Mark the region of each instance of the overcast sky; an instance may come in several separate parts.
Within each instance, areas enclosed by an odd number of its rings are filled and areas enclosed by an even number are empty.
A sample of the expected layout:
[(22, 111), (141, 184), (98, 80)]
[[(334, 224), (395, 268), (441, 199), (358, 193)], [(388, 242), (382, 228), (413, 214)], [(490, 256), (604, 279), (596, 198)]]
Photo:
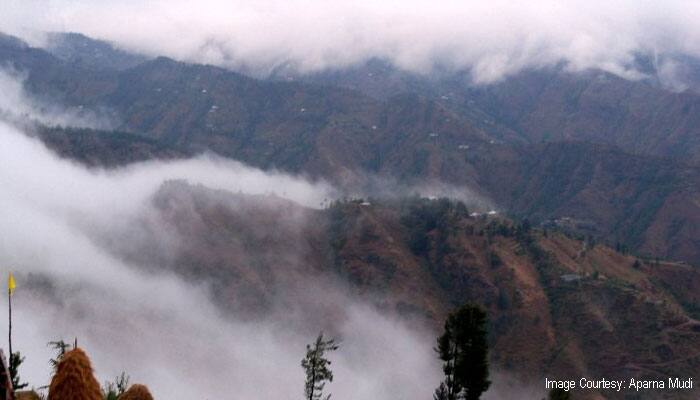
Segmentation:
[(196, 0), (3, 0), (0, 29), (36, 41), (40, 31), (74, 31), (98, 38), (111, 40), (128, 49), (185, 60), (210, 63), (235, 68), (243, 66), (262, 72), (284, 63), (291, 63), (302, 72), (351, 65), (375, 57), (391, 60), (401, 67), (425, 73), (435, 67), (470, 70), (476, 82), (490, 82), (525, 68), (564, 63), (574, 70), (595, 67), (633, 78), (639, 75), (631, 65), (635, 54), (644, 54), (660, 60), (660, 68), (672, 69), (673, 58), (682, 55), (700, 56), (700, 2), (679, 0), (650, 1), (640, 0), (599, 1), (595, 0), (536, 0), (522, 1), (490, 0), (480, 1), (422, 0), (381, 1), (373, 0)]

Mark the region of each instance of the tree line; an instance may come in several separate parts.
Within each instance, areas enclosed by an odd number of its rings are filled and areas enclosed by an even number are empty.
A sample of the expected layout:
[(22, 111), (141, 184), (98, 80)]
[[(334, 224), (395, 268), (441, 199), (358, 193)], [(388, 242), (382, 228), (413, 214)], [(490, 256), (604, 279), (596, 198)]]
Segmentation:
[[(435, 350), (442, 363), (444, 378), (433, 394), (433, 400), (478, 400), (491, 384), (489, 378), (487, 332), (487, 314), (481, 307), (467, 303), (450, 314), (445, 322), (443, 332), (437, 339)], [(339, 346), (334, 339), (326, 339), (321, 332), (314, 343), (307, 346), (306, 356), (302, 360), (301, 365), (305, 372), (306, 378), (304, 389), (305, 400), (330, 400), (331, 394), (323, 395), (326, 382), (332, 382), (334, 377), (330, 367), (331, 363), (326, 353), (337, 350)]]
[[(433, 400), (478, 400), (490, 387), (489, 373), (487, 332), (488, 320), (487, 314), (482, 307), (472, 304), (466, 304), (449, 314), (444, 324), (443, 333), (437, 338), (435, 351), (442, 364), (444, 377), (435, 390), (433, 396)], [(305, 400), (330, 400), (331, 394), (323, 395), (325, 384), (333, 381), (334, 376), (330, 368), (331, 362), (328, 358), (327, 353), (338, 350), (339, 346), (335, 340), (325, 338), (321, 332), (314, 342), (306, 347), (306, 355), (302, 360), (301, 364), (306, 376), (304, 391)], [(548, 393), (548, 400), (570, 400), (571, 392), (554, 389)]]
[[(478, 400), (490, 386), (489, 373), (487, 333), (488, 320), (486, 312), (479, 306), (467, 303), (450, 313), (445, 321), (442, 334), (436, 340), (435, 352), (441, 362), (444, 377), (434, 391), (433, 400)], [(77, 339), (73, 345), (59, 340), (47, 343), (56, 351), (56, 356), (49, 361), (54, 374), (48, 389), (48, 400), (154, 400), (146, 386), (137, 384), (129, 386), (129, 376), (123, 372), (112, 381), (100, 386), (94, 377), (90, 361), (85, 352), (77, 346)], [(327, 338), (322, 331), (312, 343), (306, 345), (306, 352), (301, 362), (305, 377), (303, 392), (305, 400), (330, 400), (331, 394), (325, 394), (326, 384), (334, 380), (329, 353), (339, 350), (340, 346), (336, 339)], [(18, 369), (24, 360), (18, 351), (12, 354), (14, 361), (10, 376), (15, 391), (25, 388), (27, 384), (21, 382)], [(550, 399), (564, 400), (569, 398), (569, 393), (556, 391), (549, 394)]]

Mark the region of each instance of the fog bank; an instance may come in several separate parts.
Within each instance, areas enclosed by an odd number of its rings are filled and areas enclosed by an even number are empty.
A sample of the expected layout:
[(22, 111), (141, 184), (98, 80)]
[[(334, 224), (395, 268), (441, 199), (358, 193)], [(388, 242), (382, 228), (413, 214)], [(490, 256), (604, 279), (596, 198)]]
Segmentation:
[(385, 59), (409, 71), (428, 72), (435, 68), (470, 71), (476, 83), (489, 83), (524, 69), (564, 64), (571, 70), (598, 68), (632, 79), (642, 76), (634, 61), (641, 55), (651, 60), (662, 78), (674, 80), (678, 60), (685, 56), (700, 57), (700, 3), (686, 0), (650, 1), (570, 1), (538, 0), (523, 2), (500, 0), (461, 1), (449, 0), (437, 2), (424, 0), (346, 1), (288, 0), (238, 1), (204, 0), (199, 2), (152, 0), (72, 1), (6, 0), (0, 18), (0, 30), (19, 35), (35, 43), (41, 43), (44, 31), (73, 31), (114, 42), (126, 49), (152, 55), (166, 55), (177, 59), (244, 69), (263, 74), (283, 65), (304, 72), (349, 66), (374, 58)]
[[(5, 274), (9, 268), (15, 271), (18, 283), (14, 298), (14, 348), (27, 357), (20, 376), (37, 387), (48, 383), (50, 350), (45, 346), (49, 340), (76, 338), (92, 357), (100, 380), (110, 379), (125, 369), (134, 382), (148, 383), (157, 398), (285, 398), (301, 396), (304, 376), (299, 365), (305, 346), (322, 326), (288, 327), (273, 315), (254, 322), (239, 321), (213, 305), (208, 288), (164, 271), (146, 273), (143, 266), (128, 264), (91, 235), (96, 231), (106, 232), (135, 222), (150, 209), (150, 196), (168, 179), (179, 178), (216, 188), (247, 193), (273, 193), (313, 207), (330, 194), (328, 185), (311, 183), (285, 175), (254, 170), (235, 162), (203, 158), (177, 162), (149, 162), (111, 171), (90, 170), (54, 156), (38, 142), (27, 137), (10, 126), (0, 122), (0, 236), (0, 263)], [(432, 350), (433, 336), (409, 328), (400, 321), (378, 313), (369, 306), (342, 296), (341, 290), (338, 298), (345, 299), (344, 308), (334, 325), (335, 334), (342, 340), (342, 350), (332, 356), (337, 379), (329, 388), (338, 398), (428, 398), (439, 379), (439, 369)], [(1, 307), (0, 318), (6, 318), (6, 307)]]

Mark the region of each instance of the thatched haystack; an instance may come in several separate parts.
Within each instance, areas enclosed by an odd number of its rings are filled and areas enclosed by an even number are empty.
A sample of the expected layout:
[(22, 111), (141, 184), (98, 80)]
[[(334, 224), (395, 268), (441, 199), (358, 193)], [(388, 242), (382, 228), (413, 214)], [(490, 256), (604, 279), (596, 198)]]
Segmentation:
[(119, 396), (118, 400), (154, 400), (150, 392), (146, 386), (141, 384), (134, 384), (125, 392)]
[(30, 390), (28, 391), (19, 391), (15, 393), (15, 400), (41, 400), (41, 397), (34, 391)]
[(48, 400), (102, 400), (102, 396), (100, 386), (94, 375), (90, 360), (85, 352), (81, 348), (77, 348), (65, 353), (57, 366), (56, 372), (52, 379), (49, 387)]

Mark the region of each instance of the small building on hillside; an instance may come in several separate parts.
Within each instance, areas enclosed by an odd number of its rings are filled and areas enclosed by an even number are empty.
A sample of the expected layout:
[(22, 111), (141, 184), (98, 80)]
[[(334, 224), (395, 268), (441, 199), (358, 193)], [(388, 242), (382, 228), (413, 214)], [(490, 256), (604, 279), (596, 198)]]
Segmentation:
[(582, 277), (578, 274), (564, 274), (560, 277), (562, 281), (567, 282), (573, 282), (580, 281)]

